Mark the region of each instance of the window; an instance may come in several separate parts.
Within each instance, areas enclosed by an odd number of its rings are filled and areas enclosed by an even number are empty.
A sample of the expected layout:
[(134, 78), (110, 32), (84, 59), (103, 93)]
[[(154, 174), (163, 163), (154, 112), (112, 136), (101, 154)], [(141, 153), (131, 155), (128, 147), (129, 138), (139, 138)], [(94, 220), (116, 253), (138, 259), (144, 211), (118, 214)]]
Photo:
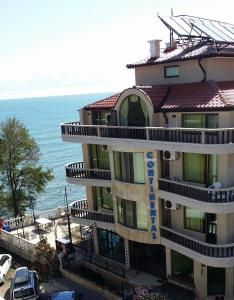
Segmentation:
[(96, 207), (97, 211), (98, 210), (101, 208), (112, 210), (113, 210), (113, 206), (112, 195), (111, 195), (106, 187), (94, 187), (94, 195)]
[(119, 152), (115, 151), (113, 152), (114, 156), (114, 163), (115, 175), (115, 179), (126, 182), (137, 183), (145, 183), (145, 176), (144, 157), (144, 153), (137, 153)]
[(197, 183), (201, 183), (201, 184), (205, 183), (205, 155), (201, 154), (193, 153), (184, 153), (183, 156), (184, 176), (184, 180), (187, 181)]
[(208, 155), (193, 153), (184, 153), (183, 156), (183, 179), (190, 182), (204, 184), (207, 186), (209, 186), (218, 181), (218, 155)]
[(142, 201), (138, 202), (117, 198), (118, 212), (118, 217), (119, 223), (127, 227), (135, 228), (138, 229), (147, 230), (147, 210), (146, 203)]
[(164, 77), (167, 78), (179, 77), (179, 66), (177, 65), (175, 66), (168, 66), (164, 67)]
[(119, 117), (121, 126), (149, 126), (149, 115), (146, 103), (138, 96), (136, 95), (130, 95), (124, 99), (121, 105), (120, 110), (120, 115)]
[(182, 117), (182, 126), (186, 128), (218, 128), (218, 114), (183, 114)]
[(189, 207), (185, 207), (184, 210), (184, 227), (187, 229), (203, 233), (205, 230), (205, 213), (195, 209)]
[(107, 230), (98, 229), (98, 233), (99, 249), (100, 254), (110, 259), (117, 261), (121, 263), (125, 263), (125, 256), (124, 243), (124, 239), (117, 234)]
[(182, 279), (186, 280), (186, 278), (188, 282), (193, 282), (194, 273), (193, 260), (190, 258), (184, 255), (172, 250), (171, 252), (172, 260), (172, 275), (179, 277)]
[(109, 124), (111, 112), (109, 111), (92, 111), (92, 121), (93, 125), (107, 125)]
[(109, 151), (103, 149), (103, 146), (101, 145), (92, 144), (91, 146), (90, 144), (90, 152), (91, 168), (107, 169), (108, 170), (110, 169), (109, 156)]

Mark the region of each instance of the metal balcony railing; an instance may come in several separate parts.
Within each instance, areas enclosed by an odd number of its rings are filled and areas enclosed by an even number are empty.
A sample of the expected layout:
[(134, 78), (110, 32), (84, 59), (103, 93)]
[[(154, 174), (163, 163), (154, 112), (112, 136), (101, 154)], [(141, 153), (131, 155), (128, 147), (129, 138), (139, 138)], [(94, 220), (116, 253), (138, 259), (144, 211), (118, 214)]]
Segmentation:
[(84, 219), (100, 222), (109, 223), (114, 223), (114, 215), (112, 214), (110, 214), (84, 209), (75, 208), (73, 205), (70, 209), (71, 209), (71, 216), (79, 218)]
[(159, 190), (160, 190), (172, 193), (186, 197), (204, 202), (215, 203), (223, 203), (234, 202), (234, 187), (228, 188), (212, 189), (214, 188), (207, 188), (191, 185), (184, 183), (179, 182), (172, 180), (161, 178), (160, 177), (158, 181), (159, 185)]
[(79, 200), (72, 203), (72, 207), (78, 209), (87, 209), (88, 207), (87, 200), (85, 199), (81, 200)]
[(207, 256), (215, 258), (223, 258), (234, 257), (234, 244), (209, 244), (195, 239), (180, 233), (172, 229), (162, 226), (161, 227), (161, 237), (162, 237), (182, 246), (205, 256)]
[(92, 169), (85, 169), (84, 167), (84, 163), (82, 162), (74, 162), (76, 163), (71, 163), (66, 165), (65, 167), (66, 171), (66, 176), (70, 178), (92, 179), (96, 179), (111, 180), (111, 174), (110, 170)]
[(217, 128), (213, 129), (201, 128), (182, 128), (176, 127), (172, 128), (164, 127), (137, 127), (117, 126), (95, 125), (82, 125), (78, 122), (62, 123), (61, 128), (62, 136), (76, 136), (99, 137), (106, 138), (129, 139), (138, 140), (161, 141), (181, 143), (209, 144), (225, 144), (234, 143), (234, 128)]

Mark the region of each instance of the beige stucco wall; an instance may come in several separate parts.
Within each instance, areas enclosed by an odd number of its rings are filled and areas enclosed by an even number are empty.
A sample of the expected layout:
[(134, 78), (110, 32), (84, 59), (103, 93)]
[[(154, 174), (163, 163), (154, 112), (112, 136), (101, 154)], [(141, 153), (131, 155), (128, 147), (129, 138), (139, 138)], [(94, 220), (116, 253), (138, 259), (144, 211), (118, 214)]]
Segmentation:
[(194, 276), (195, 292), (198, 297), (202, 298), (207, 296), (207, 267), (204, 265), (196, 261), (194, 261)]
[[(203, 73), (199, 65), (197, 60), (188, 61), (168, 64), (157, 65), (137, 67), (135, 70), (135, 79), (136, 85), (147, 85), (174, 84), (194, 82), (200, 82), (203, 78)], [(217, 81), (234, 80), (234, 58), (208, 58), (200, 61), (203, 67), (206, 71), (206, 80), (213, 80)], [(180, 76), (173, 78), (164, 78), (164, 66), (171, 66), (173, 65), (178, 65), (180, 69)]]

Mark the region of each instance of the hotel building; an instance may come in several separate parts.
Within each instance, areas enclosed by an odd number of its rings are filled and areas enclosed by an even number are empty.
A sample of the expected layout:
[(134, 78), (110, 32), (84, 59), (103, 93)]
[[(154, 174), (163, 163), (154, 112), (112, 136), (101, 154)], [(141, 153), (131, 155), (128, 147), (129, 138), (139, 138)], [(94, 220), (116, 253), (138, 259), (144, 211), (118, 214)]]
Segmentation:
[(93, 227), (93, 234), (95, 254), (118, 263), (127, 270), (134, 269), (179, 283), (188, 288), (194, 287), (196, 295), (200, 297), (221, 294), (229, 296), (234, 295), (234, 55), (234, 26), (226, 23), (186, 16), (160, 18), (170, 32), (170, 42), (163, 51), (159, 40), (150, 41), (150, 57), (133, 64), (128, 64), (126, 68), (135, 69), (135, 85), (119, 93), (86, 106), (80, 110), (80, 121), (61, 124), (62, 138), (65, 142), (81, 143), (83, 148), (83, 162), (69, 163), (65, 166), (67, 182), (86, 186), (87, 200), (71, 204), (71, 212), (73, 221)]

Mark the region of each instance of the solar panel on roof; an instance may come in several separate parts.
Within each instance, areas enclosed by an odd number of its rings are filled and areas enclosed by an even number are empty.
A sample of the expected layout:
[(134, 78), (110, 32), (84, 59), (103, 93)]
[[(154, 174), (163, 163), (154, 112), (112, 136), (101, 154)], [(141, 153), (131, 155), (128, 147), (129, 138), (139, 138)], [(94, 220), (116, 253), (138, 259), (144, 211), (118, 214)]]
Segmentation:
[(228, 23), (212, 20), (201, 18), (191, 16), (181, 15), (182, 16), (168, 17), (159, 17), (161, 20), (169, 29), (180, 37), (185, 37), (190, 39), (193, 38), (213, 41), (217, 43), (229, 43), (227, 44), (234, 43), (234, 25)]

